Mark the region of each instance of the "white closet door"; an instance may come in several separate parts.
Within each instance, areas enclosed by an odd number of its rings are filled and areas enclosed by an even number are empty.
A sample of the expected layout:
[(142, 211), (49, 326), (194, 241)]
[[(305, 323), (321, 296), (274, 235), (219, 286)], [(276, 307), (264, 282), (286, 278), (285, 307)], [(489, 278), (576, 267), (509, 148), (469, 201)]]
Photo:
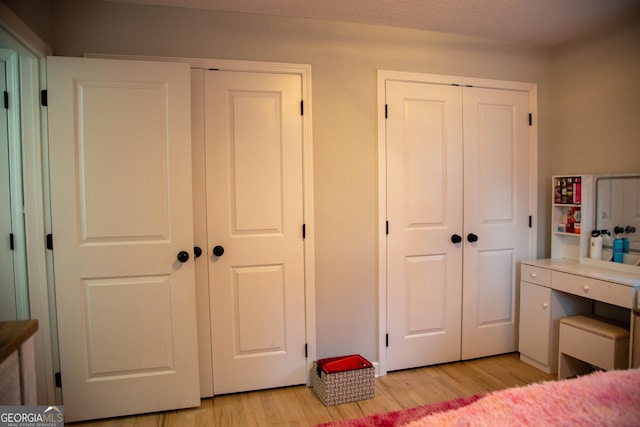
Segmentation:
[[(464, 88), (464, 213), (465, 243), (464, 250), (462, 360), (503, 353), (517, 350), (517, 293), (518, 263), (531, 257), (529, 252), (530, 178), (530, 142), (528, 96), (526, 92), (477, 88)], [(478, 237), (476, 242), (470, 242), (474, 235)]]
[(392, 370), (460, 360), (462, 265), (463, 243), (452, 243), (452, 235), (462, 236), (462, 92), (460, 87), (409, 82), (387, 81), (386, 96), (388, 109), (387, 130), (387, 217), (389, 224), (387, 243), (387, 327), (388, 336), (387, 369)]
[[(517, 349), (517, 290), (516, 283), (518, 262), (529, 258), (530, 144), (528, 92), (396, 81), (386, 81), (386, 96), (388, 116), (386, 121), (387, 199), (388, 234), (387, 239), (387, 369), (392, 370), (509, 352)], [(451, 242), (454, 235), (461, 236), (461, 243)]]
[[(63, 400), (66, 422), (199, 406), (198, 361), (196, 330), (193, 248), (193, 221), (191, 189), (190, 91), (189, 67), (185, 64), (50, 57), (47, 61), (51, 201), (57, 313)], [(189, 261), (181, 262), (176, 257), (182, 250), (190, 256)]]
[[(0, 232), (0, 321), (17, 320), (16, 291), (14, 273), (14, 254), (10, 242), (10, 236), (12, 232), (11, 187), (10, 176), (8, 120), (7, 110), (3, 108), (0, 115)], [(0, 61), (0, 92), (4, 92), (6, 88), (6, 74), (5, 63)]]
[(305, 350), (305, 301), (303, 215), (301, 80), (300, 75), (217, 71), (206, 71), (205, 76), (205, 117), (207, 213), (209, 248), (222, 247), (225, 252), (209, 253), (210, 269), (214, 394), (220, 394), (306, 383), (307, 369)]

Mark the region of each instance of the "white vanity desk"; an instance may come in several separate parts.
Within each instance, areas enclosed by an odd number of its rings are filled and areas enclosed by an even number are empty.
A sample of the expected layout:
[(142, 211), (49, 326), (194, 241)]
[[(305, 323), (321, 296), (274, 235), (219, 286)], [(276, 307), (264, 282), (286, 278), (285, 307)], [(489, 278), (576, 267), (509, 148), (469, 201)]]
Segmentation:
[(593, 313), (624, 323), (630, 330), (630, 347), (629, 366), (633, 367), (640, 366), (640, 305), (638, 295), (640, 288), (640, 273), (613, 270), (568, 259), (542, 259), (522, 262), (521, 271), (519, 352), (522, 360), (548, 373), (557, 373), (558, 354), (559, 319), (568, 316)]

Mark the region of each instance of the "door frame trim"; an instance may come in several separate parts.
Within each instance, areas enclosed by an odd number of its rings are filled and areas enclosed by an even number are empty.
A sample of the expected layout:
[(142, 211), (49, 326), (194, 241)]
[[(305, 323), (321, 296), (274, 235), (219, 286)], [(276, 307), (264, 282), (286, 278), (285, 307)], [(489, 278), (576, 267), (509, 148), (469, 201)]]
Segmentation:
[(306, 236), (304, 240), (305, 296), (305, 315), (306, 323), (305, 328), (307, 347), (307, 385), (311, 386), (310, 368), (317, 355), (316, 342), (315, 280), (315, 258), (314, 209), (313, 156), (312, 111), (313, 105), (312, 98), (311, 65), (305, 64), (234, 60), (152, 56), (99, 54), (93, 53), (84, 53), (84, 57), (95, 58), (156, 61), (189, 63), (192, 69), (215, 69), (229, 71), (275, 73), (300, 75), (302, 84), (302, 97), (304, 101), (304, 112), (302, 124), (303, 140), (303, 211)]
[(476, 78), (385, 70), (378, 70), (377, 74), (378, 144), (377, 150), (378, 158), (377, 172), (378, 206), (377, 210), (378, 224), (377, 242), (378, 252), (378, 349), (379, 376), (387, 375), (386, 339), (387, 329), (387, 259), (386, 222), (387, 218), (386, 151), (386, 123), (385, 112), (386, 100), (385, 89), (387, 81), (400, 81), (435, 84), (469, 86), (527, 92), (529, 96), (529, 110), (534, 119), (531, 126), (530, 145), (531, 170), (530, 175), (530, 214), (533, 220), (529, 232), (529, 249), (531, 254), (537, 253), (537, 225), (538, 221), (537, 202), (538, 140), (538, 119), (537, 84)]
[(35, 354), (38, 397), (39, 402), (61, 402), (61, 390), (56, 388), (52, 379), (57, 366), (57, 339), (55, 329), (55, 314), (52, 262), (52, 255), (43, 244), (43, 237), (50, 228), (48, 182), (48, 163), (47, 110), (40, 103), (40, 89), (46, 89), (46, 56), (52, 54), (52, 49), (8, 7), (4, 3), (0, 3), (0, 46), (14, 51), (17, 55), (19, 63), (18, 78), (20, 87), (20, 136), (22, 147), (22, 176), (26, 254), (27, 282), (29, 298), (29, 318), (38, 320), (39, 331), (35, 339), (36, 350)]

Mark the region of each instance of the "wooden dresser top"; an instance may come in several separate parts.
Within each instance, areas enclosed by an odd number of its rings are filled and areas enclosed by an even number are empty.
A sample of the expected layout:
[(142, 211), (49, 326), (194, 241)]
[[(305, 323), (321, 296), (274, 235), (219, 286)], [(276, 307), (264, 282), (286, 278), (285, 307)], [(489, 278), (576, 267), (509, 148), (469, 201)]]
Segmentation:
[(17, 349), (38, 330), (38, 320), (21, 320), (19, 321), (10, 321), (0, 322), (0, 363), (2, 362)]

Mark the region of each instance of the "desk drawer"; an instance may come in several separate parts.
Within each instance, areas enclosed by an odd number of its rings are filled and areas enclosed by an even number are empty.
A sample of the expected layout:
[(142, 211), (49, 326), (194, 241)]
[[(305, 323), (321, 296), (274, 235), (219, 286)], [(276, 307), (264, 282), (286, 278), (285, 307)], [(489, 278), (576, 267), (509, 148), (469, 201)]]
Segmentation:
[(551, 270), (543, 268), (522, 264), (521, 269), (521, 280), (526, 282), (533, 283), (548, 287), (551, 287)]
[(591, 299), (627, 308), (632, 308), (633, 294), (633, 287), (623, 285), (614, 283), (556, 271), (552, 271), (552, 288), (561, 291)]

